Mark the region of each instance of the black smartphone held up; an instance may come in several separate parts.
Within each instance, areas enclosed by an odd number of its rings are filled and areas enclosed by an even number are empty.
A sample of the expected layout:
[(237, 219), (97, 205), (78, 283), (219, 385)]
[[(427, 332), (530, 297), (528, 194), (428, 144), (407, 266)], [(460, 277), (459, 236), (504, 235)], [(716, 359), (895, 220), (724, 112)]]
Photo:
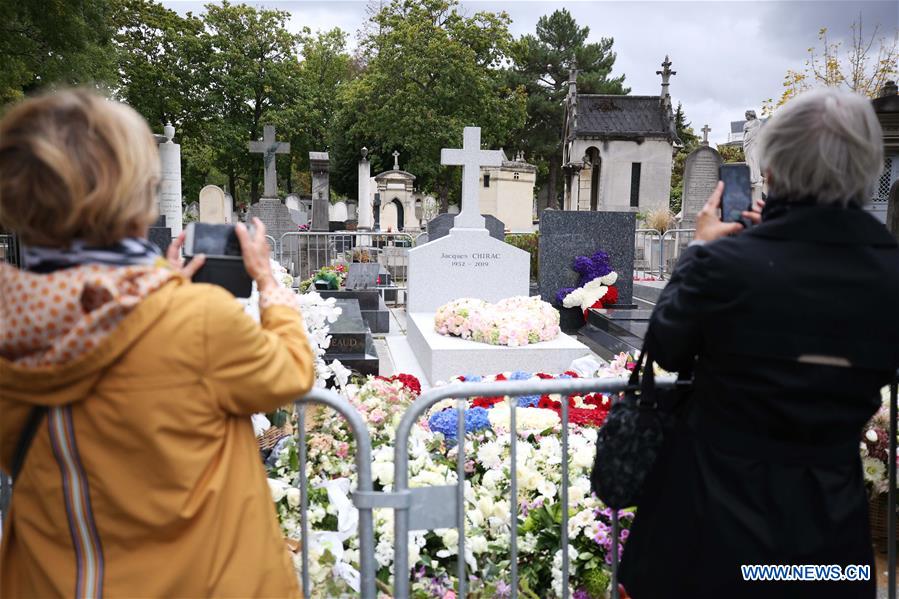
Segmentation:
[(185, 233), (184, 253), (188, 260), (199, 254), (204, 254), (206, 258), (204, 265), (193, 275), (192, 281), (216, 284), (231, 292), (236, 297), (250, 297), (252, 289), (252, 280), (244, 266), (240, 245), (233, 225), (200, 223), (189, 223), (186, 228)]
[(747, 164), (724, 164), (719, 167), (719, 178), (724, 184), (724, 188), (721, 203), (721, 217), (723, 222), (740, 222), (746, 227), (751, 226), (751, 222), (742, 217), (742, 212), (752, 210), (750, 170)]

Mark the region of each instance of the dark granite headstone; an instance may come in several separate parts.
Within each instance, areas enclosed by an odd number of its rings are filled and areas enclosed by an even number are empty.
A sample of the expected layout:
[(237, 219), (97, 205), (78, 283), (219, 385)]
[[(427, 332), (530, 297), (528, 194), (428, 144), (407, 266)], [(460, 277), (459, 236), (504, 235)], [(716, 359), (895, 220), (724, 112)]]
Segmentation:
[(378, 284), (381, 265), (377, 263), (350, 263), (345, 286), (347, 290), (368, 289), (376, 288)]
[(157, 221), (148, 228), (148, 240), (161, 249), (163, 255), (165, 255), (172, 240), (172, 229), (166, 226), (166, 217), (160, 214)]
[[(575, 257), (590, 256), (599, 249), (609, 254), (611, 266), (617, 274), (618, 305), (630, 305), (632, 301), (633, 273), (635, 247), (634, 242), (636, 223), (636, 214), (631, 212), (603, 212), (546, 210), (541, 214), (539, 242), (539, 286), (541, 298), (557, 307), (556, 294), (561, 288), (578, 286), (579, 275), (572, 268)], [(570, 315), (577, 316), (583, 324), (583, 315), (573, 308)], [(572, 329), (563, 322), (563, 331)], [(563, 310), (563, 320), (569, 314)]]
[(342, 298), (337, 300), (336, 305), (341, 308), (341, 313), (336, 322), (332, 323), (330, 328), (331, 342), (324, 355), (324, 360), (329, 363), (333, 360), (338, 360), (345, 366), (363, 375), (379, 375), (379, 362), (370, 331), (363, 318), (358, 300), (353, 298)]
[[(428, 242), (438, 239), (447, 235), (450, 229), (454, 226), (455, 214), (444, 213), (437, 216), (428, 222), (427, 226)], [(485, 214), (485, 225), (492, 237), (499, 240), (503, 241), (505, 237), (505, 224), (493, 215)]]

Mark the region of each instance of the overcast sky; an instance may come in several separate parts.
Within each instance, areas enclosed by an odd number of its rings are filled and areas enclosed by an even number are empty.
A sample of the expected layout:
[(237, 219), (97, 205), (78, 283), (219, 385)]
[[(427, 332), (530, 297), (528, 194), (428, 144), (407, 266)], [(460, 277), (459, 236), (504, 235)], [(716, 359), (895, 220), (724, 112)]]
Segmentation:
[[(827, 27), (833, 40), (850, 38), (850, 23), (861, 15), (866, 33), (878, 25), (882, 34), (891, 37), (899, 26), (899, 0), (719, 1), (627, 1), (615, 0), (551, 1), (462, 1), (463, 9), (470, 14), (479, 10), (506, 11), (512, 19), (511, 29), (515, 36), (534, 32), (539, 17), (565, 6), (580, 25), (590, 27), (590, 41), (612, 36), (617, 57), (613, 74), (624, 74), (632, 94), (653, 95), (660, 93), (660, 78), (655, 74), (665, 55), (669, 54), (677, 75), (672, 78), (671, 91), (675, 104), (682, 101), (687, 116), (697, 133), (706, 122), (711, 128), (710, 140), (714, 143), (726, 142), (730, 121), (740, 119), (747, 108), (759, 111), (765, 98), (779, 97), (786, 69), (801, 69), (809, 47), (816, 45), (819, 27)], [(350, 33), (352, 46), (365, 19), (367, 2), (352, 0), (311, 1), (268, 0), (245, 2), (252, 5), (284, 9), (292, 14), (290, 28), (310, 27), (313, 31), (338, 27)], [(205, 1), (165, 0), (161, 3), (180, 12), (202, 13)]]

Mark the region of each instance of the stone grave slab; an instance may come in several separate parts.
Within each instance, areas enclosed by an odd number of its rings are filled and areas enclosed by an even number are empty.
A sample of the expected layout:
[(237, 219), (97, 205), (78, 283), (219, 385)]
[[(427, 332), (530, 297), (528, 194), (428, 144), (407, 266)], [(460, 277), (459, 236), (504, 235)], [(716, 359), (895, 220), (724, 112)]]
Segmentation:
[[(438, 215), (427, 223), (427, 241), (433, 241), (447, 235), (452, 227), (456, 216), (455, 214), (444, 213)], [(486, 227), (492, 237), (501, 241), (505, 238), (505, 224), (493, 215), (485, 214), (484, 217)]]
[(379, 371), (379, 362), (370, 331), (363, 319), (358, 300), (351, 298), (342, 298), (337, 300), (336, 304), (341, 310), (341, 314), (338, 318), (330, 327), (331, 342), (324, 355), (324, 359), (328, 364), (333, 360), (338, 360), (345, 366), (363, 375), (377, 375)]
[(574, 259), (579, 256), (589, 256), (601, 249), (609, 254), (611, 266), (618, 274), (617, 288), (619, 293), (618, 305), (632, 306), (633, 296), (634, 237), (636, 225), (635, 212), (621, 212), (559, 211), (547, 210), (541, 214), (539, 245), (539, 286), (541, 298), (560, 309), (563, 330), (570, 331), (579, 329), (584, 323), (582, 312), (575, 309), (565, 309), (555, 303), (558, 289), (577, 286), (579, 275), (572, 268)]
[(589, 354), (588, 348), (571, 336), (561, 334), (554, 340), (518, 347), (492, 345), (439, 334), (434, 328), (434, 313), (408, 313), (407, 318), (407, 340), (430, 384), (448, 380), (451, 376), (472, 374), (485, 375), (518, 370), (560, 373), (568, 369), (572, 361)]
[(610, 309), (594, 310), (590, 309), (588, 313), (587, 323), (579, 332), (580, 336), (590, 348), (603, 359), (610, 360), (620, 353), (625, 352), (633, 355), (637, 351), (641, 350), (643, 342), (647, 332), (652, 310), (642, 309)]
[(250, 206), (247, 212), (247, 222), (251, 222), (253, 217), (258, 217), (266, 226), (267, 234), (279, 240), (284, 233), (293, 232), (297, 232), (297, 226), (291, 217), (289, 209), (278, 199), (274, 198), (262, 198), (259, 202)]

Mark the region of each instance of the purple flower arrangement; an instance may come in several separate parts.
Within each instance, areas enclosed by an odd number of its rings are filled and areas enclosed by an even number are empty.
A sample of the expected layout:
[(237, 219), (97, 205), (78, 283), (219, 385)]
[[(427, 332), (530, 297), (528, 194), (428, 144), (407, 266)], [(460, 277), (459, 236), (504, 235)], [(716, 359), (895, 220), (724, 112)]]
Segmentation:
[(580, 275), (579, 281), (577, 287), (569, 287), (560, 289), (557, 293), (556, 298), (558, 304), (562, 304), (563, 299), (576, 289), (584, 286), (595, 279), (608, 275), (612, 272), (612, 268), (610, 264), (610, 255), (598, 249), (592, 256), (580, 256), (574, 259), (573, 270)]

